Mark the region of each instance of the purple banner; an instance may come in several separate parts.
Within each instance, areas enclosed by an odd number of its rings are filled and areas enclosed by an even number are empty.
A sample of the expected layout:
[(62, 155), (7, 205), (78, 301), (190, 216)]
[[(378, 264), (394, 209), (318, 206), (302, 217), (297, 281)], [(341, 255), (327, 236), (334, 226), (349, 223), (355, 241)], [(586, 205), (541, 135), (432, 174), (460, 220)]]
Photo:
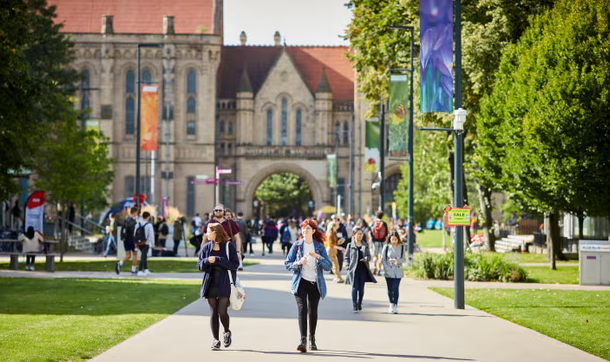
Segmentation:
[(425, 113), (440, 112), (452, 113), (453, 107), (453, 0), (420, 0), (420, 57), (421, 111)]

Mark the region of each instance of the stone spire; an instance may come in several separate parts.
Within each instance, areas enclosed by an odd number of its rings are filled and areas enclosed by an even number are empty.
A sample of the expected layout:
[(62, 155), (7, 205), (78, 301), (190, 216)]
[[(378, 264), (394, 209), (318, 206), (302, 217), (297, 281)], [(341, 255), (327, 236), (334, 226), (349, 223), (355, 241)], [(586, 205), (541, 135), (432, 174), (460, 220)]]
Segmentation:
[(238, 92), (253, 92), (251, 84), (246, 68), (244, 68), (241, 78), (239, 86)]
[(323, 68), (321, 77), (320, 78), (317, 88), (316, 93), (332, 93), (331, 91), (330, 84), (329, 84), (325, 70), (325, 68)]
[(247, 36), (244, 30), (240, 34), (240, 42), (241, 46), (245, 46), (247, 42)]
[(281, 45), (281, 36), (279, 32), (280, 31), (276, 31), (274, 35), (274, 42), (276, 47), (282, 46)]
[(101, 34), (112, 34), (114, 33), (113, 26), (113, 15), (102, 15), (102, 21)]

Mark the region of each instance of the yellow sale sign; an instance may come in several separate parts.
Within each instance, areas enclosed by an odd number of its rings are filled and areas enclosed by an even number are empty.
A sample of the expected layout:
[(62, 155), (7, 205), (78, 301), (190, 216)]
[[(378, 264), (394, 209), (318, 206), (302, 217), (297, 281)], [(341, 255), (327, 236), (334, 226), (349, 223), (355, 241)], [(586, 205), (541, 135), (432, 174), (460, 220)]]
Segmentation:
[(471, 218), (471, 208), (467, 206), (460, 208), (454, 208), (448, 205), (445, 209), (445, 227), (464, 226), (469, 226)]

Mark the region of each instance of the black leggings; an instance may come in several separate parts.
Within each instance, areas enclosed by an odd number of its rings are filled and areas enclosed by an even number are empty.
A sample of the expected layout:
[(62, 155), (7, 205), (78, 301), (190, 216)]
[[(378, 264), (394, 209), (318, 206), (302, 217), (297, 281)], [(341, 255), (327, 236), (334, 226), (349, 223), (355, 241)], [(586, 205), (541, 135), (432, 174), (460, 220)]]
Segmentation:
[(321, 297), (316, 283), (313, 283), (304, 279), (301, 279), (299, 285), (295, 298), (297, 303), (298, 319), (301, 337), (307, 337), (307, 316), (309, 313), (309, 326), (311, 335), (315, 335), (318, 318), (318, 306)]
[(230, 319), (228, 313), (229, 297), (221, 297), (217, 298), (207, 298), (210, 308), (210, 324), (214, 340), (219, 340), (219, 330), (220, 326), (219, 319), (222, 324), (225, 333), (229, 331), (229, 325)]
[(149, 245), (145, 244), (145, 245), (140, 246), (140, 254), (141, 254), (139, 262), (139, 271), (143, 271), (148, 269), (147, 259), (148, 255), (148, 252), (150, 248)]

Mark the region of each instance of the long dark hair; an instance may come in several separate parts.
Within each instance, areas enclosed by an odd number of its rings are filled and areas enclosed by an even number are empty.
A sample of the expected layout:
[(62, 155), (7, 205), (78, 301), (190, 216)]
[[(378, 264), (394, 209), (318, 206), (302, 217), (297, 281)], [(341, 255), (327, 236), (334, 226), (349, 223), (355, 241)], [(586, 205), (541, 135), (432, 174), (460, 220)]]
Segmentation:
[(26, 231), (25, 236), (29, 239), (33, 239), (35, 235), (35, 231), (33, 227), (34, 226), (29, 226)]
[(326, 235), (319, 229), (318, 228), (317, 223), (315, 220), (311, 219), (305, 219), (301, 224), (301, 230), (303, 230), (306, 226), (310, 226), (313, 230), (313, 233), (312, 238), (317, 241), (323, 243), (324, 243), (326, 239)]
[(396, 236), (398, 240), (397, 244), (405, 244), (402, 240), (398, 232), (399, 231), (393, 230), (395, 231), (390, 232), (387, 237), (385, 243), (386, 244), (390, 244), (391, 242), (391, 238), (392, 236)]

